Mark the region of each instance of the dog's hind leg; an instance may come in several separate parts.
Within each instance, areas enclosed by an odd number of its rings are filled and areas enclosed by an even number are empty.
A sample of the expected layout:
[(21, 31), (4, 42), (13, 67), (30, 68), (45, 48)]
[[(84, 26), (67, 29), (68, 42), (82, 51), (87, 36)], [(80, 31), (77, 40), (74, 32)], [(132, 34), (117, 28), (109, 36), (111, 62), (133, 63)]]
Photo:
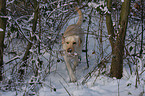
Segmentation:
[(68, 71), (70, 78), (71, 82), (76, 82), (76, 78), (74, 73), (70, 64), (70, 60), (66, 57), (68, 56), (64, 56), (64, 60), (65, 60)]

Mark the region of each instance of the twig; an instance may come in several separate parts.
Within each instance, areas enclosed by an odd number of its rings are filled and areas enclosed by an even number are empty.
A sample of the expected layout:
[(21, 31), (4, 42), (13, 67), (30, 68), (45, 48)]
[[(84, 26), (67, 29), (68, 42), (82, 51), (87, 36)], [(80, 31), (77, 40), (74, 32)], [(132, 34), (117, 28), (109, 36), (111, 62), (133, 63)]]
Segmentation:
[(144, 69), (139, 75), (143, 75), (141, 74), (145, 72), (145, 71)]
[(64, 76), (61, 76), (57, 71), (57, 73), (65, 82), (68, 86), (69, 86), (66, 80), (64, 80), (66, 79), (62, 77)]
[(120, 79), (117, 80), (118, 86), (118, 96), (120, 96), (119, 88), (121, 87), (119, 87)]
[(17, 21), (14, 23), (16, 23), (18, 28), (20, 31), (21, 32), (17, 31), (30, 43), (34, 43), (32, 41), (25, 36), (23, 31), (21, 29)]
[[(44, 84), (52, 90), (53, 88), (53, 91), (56, 91), (56, 88), (51, 85), (52, 84), (49, 85), (43, 82), (41, 83)], [(51, 83), (51, 82), (50, 81), (50, 83)]]
[(144, 24), (143, 19), (143, 7), (144, 5), (143, 0), (141, 0), (142, 10), (141, 15), (142, 27), (141, 42), (140, 55), (141, 58), (143, 51), (143, 37), (144, 27), (143, 22)]
[(88, 50), (87, 52), (88, 48), (88, 35), (90, 27), (89, 25), (91, 24), (91, 16), (93, 9), (92, 7), (90, 14), (89, 15), (89, 22), (87, 30), (86, 41), (86, 56), (87, 68), (89, 68), (88, 53)]
[(21, 59), (19, 58), (21, 57), (17, 56), (13, 58), (4, 64), (7, 64), (17, 59)]
[(138, 36), (142, 34), (142, 32), (137, 35), (136, 34), (136, 38), (135, 36), (128, 44), (124, 45), (127, 46), (133, 42), (137, 37), (140, 37)]
[(62, 83), (63, 82), (59, 81), (60, 83), (66, 91), (67, 92), (69, 96), (71, 96), (71, 95)]

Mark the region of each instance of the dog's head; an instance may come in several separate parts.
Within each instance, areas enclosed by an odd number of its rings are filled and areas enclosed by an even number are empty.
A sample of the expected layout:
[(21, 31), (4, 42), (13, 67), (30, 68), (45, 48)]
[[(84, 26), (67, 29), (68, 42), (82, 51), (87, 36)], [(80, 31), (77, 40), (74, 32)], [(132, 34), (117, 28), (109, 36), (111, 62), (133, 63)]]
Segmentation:
[(70, 54), (74, 54), (76, 52), (77, 54), (77, 48), (78, 50), (81, 46), (82, 41), (80, 37), (76, 35), (74, 36), (69, 36), (64, 38), (63, 36), (62, 40), (63, 48), (66, 52), (66, 53)]

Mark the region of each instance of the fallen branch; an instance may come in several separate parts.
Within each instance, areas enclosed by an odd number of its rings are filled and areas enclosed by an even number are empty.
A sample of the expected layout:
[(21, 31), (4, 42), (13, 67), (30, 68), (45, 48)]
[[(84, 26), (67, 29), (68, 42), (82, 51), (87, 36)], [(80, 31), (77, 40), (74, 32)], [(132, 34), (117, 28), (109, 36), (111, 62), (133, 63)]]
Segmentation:
[(19, 58), (21, 57), (17, 56), (13, 58), (4, 64), (7, 64), (17, 59), (21, 59)]
[(59, 81), (60, 83), (66, 91), (67, 92), (69, 96), (71, 96), (71, 95), (62, 83), (63, 82)]

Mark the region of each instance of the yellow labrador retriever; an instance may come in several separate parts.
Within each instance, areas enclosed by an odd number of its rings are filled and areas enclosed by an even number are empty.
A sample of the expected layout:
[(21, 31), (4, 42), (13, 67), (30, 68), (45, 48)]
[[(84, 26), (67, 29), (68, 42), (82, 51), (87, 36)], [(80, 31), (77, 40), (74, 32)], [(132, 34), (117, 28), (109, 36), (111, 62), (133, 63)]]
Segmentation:
[[(74, 72), (75, 69), (78, 64), (78, 58), (81, 54), (84, 40), (85, 39), (84, 37), (84, 33), (81, 28), (82, 23), (83, 19), (82, 13), (80, 9), (76, 7), (75, 8), (77, 11), (79, 15), (79, 18), (76, 24), (73, 24), (67, 27), (66, 31), (65, 31), (63, 36), (62, 39), (62, 44), (64, 51), (65, 49), (64, 59), (66, 64), (66, 68), (67, 67), (70, 78), (71, 83), (72, 82), (76, 82), (76, 80), (77, 80), (75, 75)], [(74, 60), (73, 68), (71, 65), (71, 61)]]

